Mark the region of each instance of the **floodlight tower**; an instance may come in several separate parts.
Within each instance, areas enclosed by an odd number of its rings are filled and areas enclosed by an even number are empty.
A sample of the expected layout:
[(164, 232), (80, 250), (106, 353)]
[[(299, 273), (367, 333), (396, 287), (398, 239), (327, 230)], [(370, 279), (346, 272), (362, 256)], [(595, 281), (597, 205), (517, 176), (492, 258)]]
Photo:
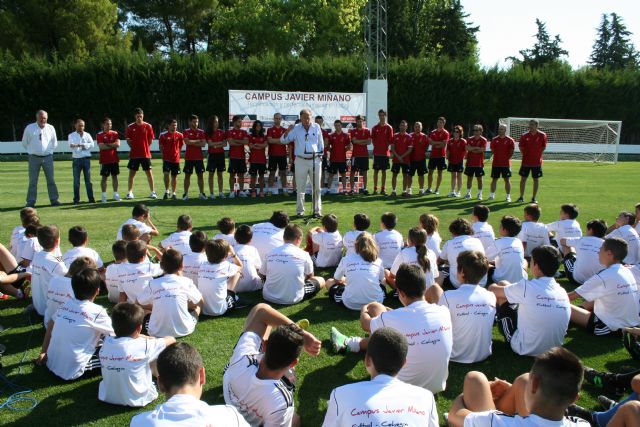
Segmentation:
[(387, 101), (388, 85), (387, 81), (388, 65), (387, 34), (387, 0), (368, 0), (365, 12), (365, 23), (364, 21), (366, 55), (365, 76), (363, 90), (367, 95), (367, 122), (369, 127), (377, 122), (377, 110), (382, 109), (387, 110)]

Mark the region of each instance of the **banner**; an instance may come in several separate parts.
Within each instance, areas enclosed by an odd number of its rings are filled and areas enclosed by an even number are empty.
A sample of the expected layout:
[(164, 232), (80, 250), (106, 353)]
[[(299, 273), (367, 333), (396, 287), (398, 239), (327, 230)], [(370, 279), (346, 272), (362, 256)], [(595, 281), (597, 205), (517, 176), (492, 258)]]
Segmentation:
[(242, 127), (247, 130), (256, 119), (263, 122), (265, 128), (271, 127), (273, 123), (273, 115), (277, 112), (281, 113), (283, 118), (282, 126), (287, 127), (299, 118), (299, 112), (304, 108), (309, 108), (314, 117), (320, 115), (324, 120), (324, 128), (333, 129), (333, 122), (337, 119), (343, 120), (343, 127), (349, 129), (355, 126), (355, 117), (359, 115), (366, 116), (366, 93), (308, 92), (267, 91), (253, 90), (229, 90), (229, 124), (234, 115), (241, 115), (243, 119)]

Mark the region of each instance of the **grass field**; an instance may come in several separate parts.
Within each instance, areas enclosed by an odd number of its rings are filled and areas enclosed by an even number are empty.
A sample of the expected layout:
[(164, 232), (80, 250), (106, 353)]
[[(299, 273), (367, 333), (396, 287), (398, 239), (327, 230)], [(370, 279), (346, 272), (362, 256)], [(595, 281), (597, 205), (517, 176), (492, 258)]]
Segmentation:
[[(132, 416), (155, 405), (139, 410), (113, 406), (97, 401), (98, 378), (67, 383), (56, 378), (44, 367), (35, 367), (31, 362), (38, 354), (43, 336), (40, 320), (22, 313), (28, 302), (0, 301), (0, 323), (9, 329), (0, 334), (0, 342), (8, 347), (3, 359), (4, 373), (14, 382), (33, 390), (32, 394), (39, 402), (34, 410), (22, 412), (0, 409), (0, 425), (95, 425), (114, 426), (127, 425)], [(57, 161), (56, 176), (63, 206), (54, 208), (48, 206), (44, 176), (41, 176), (38, 211), (44, 224), (57, 224), (62, 230), (62, 251), (69, 248), (66, 238), (68, 227), (81, 224), (89, 230), (90, 246), (99, 251), (105, 261), (111, 260), (110, 249), (118, 226), (128, 218), (133, 203), (144, 202), (151, 206), (153, 220), (164, 237), (174, 230), (177, 216), (185, 212), (193, 217), (194, 228), (213, 235), (217, 220), (222, 216), (232, 216), (238, 224), (264, 222), (274, 210), (283, 209), (295, 215), (295, 201), (293, 197), (280, 196), (263, 199), (164, 201), (139, 198), (134, 202), (72, 205), (71, 162)], [(311, 300), (291, 307), (278, 307), (293, 320), (308, 318), (311, 322), (311, 331), (324, 342), (321, 354), (314, 358), (303, 355), (297, 369), (298, 383), (296, 406), (304, 425), (315, 426), (322, 424), (328, 396), (334, 387), (367, 378), (362, 355), (335, 355), (330, 348), (329, 334), (332, 324), (348, 334), (360, 334), (358, 314), (339, 307), (329, 301), (327, 294), (323, 292)], [(560, 203), (575, 202), (580, 208), (579, 222), (584, 225), (591, 218), (604, 218), (610, 224), (620, 210), (631, 210), (637, 201), (637, 164), (597, 165), (586, 163), (551, 162), (546, 164), (539, 200), (543, 210), (542, 220), (548, 223), (557, 219)], [(399, 217), (399, 230), (405, 235), (422, 212), (432, 212), (440, 218), (442, 239), (449, 239), (447, 225), (455, 216), (469, 217), (476, 200), (449, 199), (441, 195), (405, 199), (376, 196), (360, 197), (325, 197), (323, 212), (337, 214), (342, 233), (350, 229), (353, 213), (366, 212), (372, 219), (372, 232), (377, 230), (379, 216), (386, 211), (394, 211)], [(208, 378), (203, 399), (212, 404), (222, 403), (222, 371), (240, 331), (248, 309), (243, 309), (221, 318), (202, 318), (194, 334), (183, 339), (199, 348), (205, 361)], [(532, 358), (515, 356), (494, 327), (494, 354), (487, 361), (472, 365), (451, 364), (447, 390), (436, 397), (440, 416), (449, 409), (450, 401), (461, 392), (463, 376), (470, 370), (483, 370), (490, 379), (496, 376), (509, 380), (530, 368)], [(618, 338), (593, 338), (581, 330), (571, 326), (564, 345), (582, 358), (585, 364), (594, 368), (618, 371), (632, 364)], [(0, 210), (0, 241), (7, 244), (12, 228), (19, 223), (18, 210), (24, 205), (28, 179), (25, 162), (3, 162), (0, 174), (1, 197)], [(522, 205), (504, 202), (504, 189), (498, 189), (498, 200), (486, 203), (492, 210), (490, 222), (496, 230), (500, 217), (505, 214), (522, 215)], [(596, 390), (585, 386), (579, 402), (588, 407), (595, 407)], [(148, 195), (144, 176), (138, 176), (135, 195)], [(94, 186), (99, 192), (98, 164), (93, 160)], [(160, 167), (156, 159), (155, 182), (161, 183)], [(6, 387), (0, 394), (1, 403), (10, 395)], [(445, 173), (444, 194), (448, 192), (449, 173)], [(257, 292), (246, 297), (256, 302), (261, 300)], [(295, 220), (305, 228), (319, 224)], [(126, 194), (125, 177), (121, 175), (122, 195)], [(96, 302), (108, 305), (106, 297), (102, 296)], [(321, 274), (328, 277), (333, 271), (322, 269)], [(488, 180), (485, 176), (485, 198), (488, 194)], [(513, 198), (518, 198), (514, 185)]]

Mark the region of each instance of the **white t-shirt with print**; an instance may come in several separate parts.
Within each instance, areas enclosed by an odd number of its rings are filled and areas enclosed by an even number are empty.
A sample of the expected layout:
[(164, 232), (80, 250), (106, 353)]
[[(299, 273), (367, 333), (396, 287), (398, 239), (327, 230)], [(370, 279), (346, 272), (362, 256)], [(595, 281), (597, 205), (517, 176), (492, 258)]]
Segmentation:
[(491, 411), (469, 413), (465, 418), (464, 423), (464, 427), (590, 427), (590, 423), (582, 419), (574, 417), (565, 417), (560, 421), (556, 421), (545, 419), (534, 414), (524, 417), (517, 415), (508, 415), (496, 410)]
[(379, 247), (380, 255), (379, 255), (383, 262), (383, 266), (388, 269), (391, 268), (396, 257), (404, 245), (403, 235), (396, 230), (389, 230), (385, 229), (380, 231), (374, 235), (375, 240)]
[(183, 256), (183, 276), (184, 276), (192, 280), (197, 286), (198, 274), (200, 268), (203, 263), (207, 262), (206, 254), (204, 251), (199, 253), (195, 252), (191, 252)]
[(485, 250), (485, 253), (491, 250), (495, 240), (495, 234), (493, 228), (490, 224), (486, 222), (477, 221), (472, 223), (473, 237), (478, 238), (481, 242)]
[(532, 250), (540, 246), (546, 245), (550, 245), (549, 231), (544, 223), (531, 221), (524, 221), (520, 232), (517, 237), (526, 245), (525, 252), (525, 257), (530, 257)]
[(301, 301), (304, 297), (304, 284), (306, 276), (313, 273), (313, 264), (309, 254), (294, 244), (286, 243), (285, 244), (272, 250), (266, 257), (266, 262), (263, 264), (261, 272), (266, 278), (262, 291), (264, 299), (270, 302), (280, 304), (293, 304)]
[(162, 275), (163, 271), (159, 265), (149, 262), (131, 263), (127, 262), (120, 264), (118, 270), (119, 292), (126, 293), (128, 302), (137, 303), (139, 296), (154, 277)]
[(20, 261), (19, 256), (19, 244), (20, 240), (24, 237), (25, 228), (21, 225), (15, 227), (12, 232), (10, 239), (10, 246), (9, 248), (11, 253), (17, 261)]
[(236, 285), (235, 292), (251, 292), (262, 288), (263, 284), (262, 280), (258, 274), (262, 266), (262, 261), (257, 249), (251, 245), (236, 244), (235, 249), (236, 254), (242, 263), (242, 276)]
[(122, 263), (114, 263), (110, 264), (106, 267), (105, 274), (105, 284), (107, 289), (108, 295), (107, 295), (109, 302), (113, 303), (115, 304), (119, 302), (119, 298), (120, 288), (119, 289), (120, 281), (119, 277), (120, 273), (120, 269), (124, 262)]
[(179, 251), (184, 255), (191, 253), (189, 242), (192, 232), (188, 230), (181, 231), (172, 232), (168, 237), (161, 241), (161, 244), (164, 249), (172, 248)]
[(576, 252), (576, 260), (574, 264), (573, 278), (576, 282), (581, 284), (594, 275), (605, 268), (599, 261), (599, 252), (604, 240), (600, 238), (592, 236), (583, 236), (583, 237), (566, 238), (566, 246), (575, 248)]
[(436, 257), (440, 257), (442, 243), (442, 239), (438, 231), (436, 231), (431, 235), (429, 235), (427, 241), (427, 245), (428, 249), (432, 250), (436, 255)]
[(355, 254), (355, 241), (363, 231), (357, 230), (351, 230), (346, 232), (343, 238), (343, 245), (346, 249), (346, 255)]
[(47, 304), (44, 319), (44, 324), (48, 326), (49, 320), (53, 319), (55, 314), (60, 306), (64, 305), (68, 300), (75, 298), (71, 283), (71, 278), (64, 276), (53, 276), (49, 282), (47, 293)]
[(272, 250), (283, 245), (284, 243), (283, 236), (284, 232), (284, 228), (278, 228), (268, 221), (263, 223), (259, 223), (252, 226), (253, 236), (250, 244), (257, 249), (261, 258), (264, 265), (267, 254)]
[(201, 265), (198, 275), (198, 288), (202, 294), (202, 297), (204, 301), (202, 309), (203, 314), (211, 316), (218, 316), (223, 314), (228, 310), (227, 298), (228, 280), (239, 272), (239, 267), (225, 259), (220, 263), (212, 263), (206, 262)]
[(524, 258), (524, 248), (522, 242), (516, 237), (502, 237), (495, 241), (492, 249), (487, 254), (488, 259), (495, 262), (495, 270), (493, 274), (493, 278), (494, 282), (505, 280), (511, 283), (515, 283), (528, 277), (526, 269), (526, 262)]
[(565, 219), (563, 220), (559, 220), (549, 224), (547, 224), (547, 228), (550, 233), (555, 233), (554, 238), (559, 248), (560, 246), (560, 240), (564, 238), (577, 237), (582, 237), (582, 233), (579, 222), (574, 219)]
[(385, 282), (384, 269), (380, 257), (373, 262), (367, 262), (358, 254), (355, 253), (342, 258), (334, 274), (334, 279), (339, 280), (346, 279), (345, 289), (342, 295), (342, 303), (348, 308), (354, 310), (359, 310), (365, 305), (372, 302), (383, 302), (385, 294), (380, 285)]
[(66, 274), (68, 270), (60, 258), (55, 256), (54, 252), (38, 251), (34, 256), (31, 265), (32, 270), (31, 285), (31, 294), (34, 307), (39, 315), (44, 316), (46, 311), (48, 286), (50, 281), (53, 276), (62, 276)]
[(92, 259), (96, 264), (98, 268), (102, 268), (104, 264), (98, 252), (93, 249), (82, 246), (74, 247), (65, 252), (62, 259), (68, 269), (74, 260), (80, 257), (88, 257)]
[(216, 240), (219, 239), (224, 240), (228, 242), (230, 246), (234, 247), (237, 243), (235, 239), (234, 234), (229, 234), (217, 233), (217, 234), (213, 236), (212, 240)]
[[(416, 248), (412, 246), (403, 248), (396, 257), (390, 269), (391, 274), (396, 275), (400, 265), (404, 263), (412, 265), (416, 265), (420, 266), (417, 259), (418, 257)], [(430, 263), (430, 269), (425, 272), (427, 289), (435, 283), (435, 279), (440, 276), (437, 266), (437, 260), (435, 252), (432, 251), (427, 248), (427, 257)]]
[(637, 231), (630, 225), (625, 225), (615, 229), (605, 237), (608, 238), (613, 237), (617, 237), (621, 238), (627, 242), (628, 246), (628, 251), (627, 256), (624, 260), (624, 264), (635, 264), (640, 263), (640, 238)]
[[(449, 265), (449, 278), (453, 286), (457, 288), (461, 284), (457, 277), (457, 258), (460, 253), (464, 251), (478, 251), (484, 254), (485, 253), (484, 248), (480, 240), (475, 237), (467, 235), (455, 236), (450, 240), (446, 241), (442, 248), (440, 258)], [(486, 274), (480, 282), (480, 286), (485, 286), (487, 281)]]
[(323, 231), (312, 234), (312, 242), (320, 247), (315, 258), (315, 264), (319, 267), (336, 267), (342, 256), (342, 252), (343, 246), (342, 237), (338, 231), (331, 233)]
[(150, 226), (145, 223), (135, 219), (134, 218), (130, 218), (121, 225), (118, 230), (116, 240), (122, 240), (122, 230), (123, 226), (130, 224), (135, 225), (138, 230), (140, 235), (143, 235), (149, 233), (154, 230)]

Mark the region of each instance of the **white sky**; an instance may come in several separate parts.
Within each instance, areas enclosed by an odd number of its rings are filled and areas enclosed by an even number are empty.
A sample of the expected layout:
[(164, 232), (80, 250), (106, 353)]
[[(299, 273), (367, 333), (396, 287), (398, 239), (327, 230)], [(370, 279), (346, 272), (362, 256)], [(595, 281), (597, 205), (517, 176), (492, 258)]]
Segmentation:
[(533, 46), (537, 29), (535, 23), (537, 17), (547, 24), (547, 30), (552, 37), (559, 33), (562, 43), (562, 47), (569, 52), (568, 61), (574, 68), (586, 65), (596, 36), (596, 29), (600, 22), (602, 13), (616, 13), (623, 18), (628, 30), (632, 32), (631, 39), (637, 49), (640, 49), (640, 0), (544, 0), (529, 1), (517, 0), (462, 0), (465, 11), (470, 14), (468, 20), (481, 28), (478, 34), (480, 63), (484, 66), (507, 66), (505, 58), (509, 56), (518, 56), (518, 51)]

